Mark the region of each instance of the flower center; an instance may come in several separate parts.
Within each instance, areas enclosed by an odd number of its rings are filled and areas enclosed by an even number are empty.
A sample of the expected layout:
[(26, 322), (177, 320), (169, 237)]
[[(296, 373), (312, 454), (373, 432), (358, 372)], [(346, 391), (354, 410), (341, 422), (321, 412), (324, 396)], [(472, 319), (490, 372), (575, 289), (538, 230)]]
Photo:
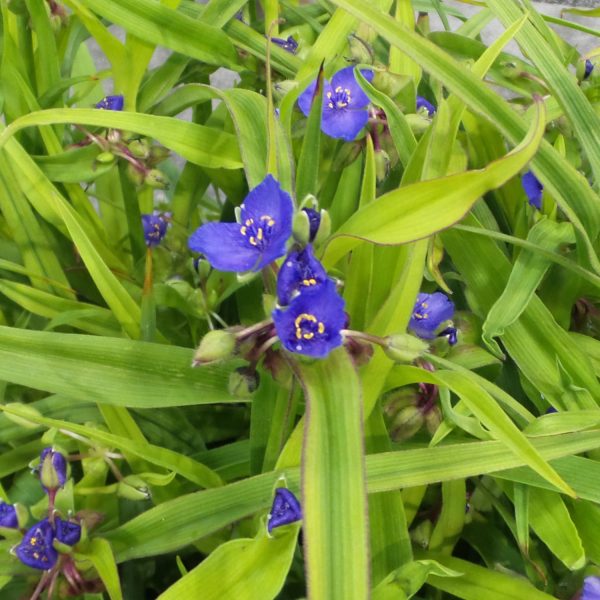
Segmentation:
[(309, 340), (313, 339), (317, 333), (322, 335), (325, 331), (325, 325), (317, 319), (315, 315), (303, 313), (297, 316), (294, 322), (296, 329), (295, 335), (298, 340), (304, 339)]
[(275, 220), (270, 215), (262, 215), (257, 223), (253, 218), (245, 219), (244, 223), (240, 228), (240, 233), (247, 238), (249, 245), (262, 249), (268, 244), (268, 240), (272, 232), (272, 229), (275, 224)]
[(423, 320), (428, 318), (429, 314), (426, 312), (428, 308), (428, 306), (427, 302), (423, 302), (417, 307), (416, 307), (413, 313), (414, 318), (418, 320)]
[(342, 88), (341, 86), (337, 86), (333, 92), (329, 91), (327, 94), (328, 102), (328, 108), (336, 110), (345, 109), (352, 101), (351, 95), (351, 91), (347, 88)]

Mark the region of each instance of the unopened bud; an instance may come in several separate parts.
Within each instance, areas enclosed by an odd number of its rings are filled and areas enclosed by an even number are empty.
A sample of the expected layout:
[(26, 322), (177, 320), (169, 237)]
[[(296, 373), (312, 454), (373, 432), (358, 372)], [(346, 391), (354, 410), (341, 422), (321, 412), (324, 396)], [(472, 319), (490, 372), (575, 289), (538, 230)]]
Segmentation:
[(226, 330), (215, 330), (207, 333), (203, 338), (193, 358), (193, 366), (197, 366), (228, 359), (234, 354), (236, 346), (236, 338), (234, 334)]
[(170, 152), (168, 148), (155, 144), (150, 147), (150, 159), (153, 164), (157, 164), (162, 161), (166, 159), (170, 156)]
[(304, 246), (310, 242), (310, 222), (308, 214), (304, 210), (300, 210), (294, 215), (292, 231), (294, 239)]
[(326, 209), (321, 209), (319, 214), (320, 218), (318, 229), (314, 238), (313, 242), (315, 246), (318, 246), (325, 242), (329, 237), (331, 233), (331, 218), (329, 213)]
[(67, 478), (67, 463), (63, 454), (50, 448), (45, 448), (42, 452), (40, 458), (40, 465), (39, 469), (41, 483), (46, 492), (55, 491), (64, 486)]
[(165, 176), (160, 170), (156, 169), (152, 169), (146, 173), (144, 179), (144, 183), (149, 186), (156, 189), (167, 189), (169, 185), (168, 179)]
[(115, 159), (115, 155), (110, 152), (106, 151), (108, 152), (100, 152), (96, 158), (96, 162), (103, 164), (108, 164), (112, 163)]
[(127, 165), (127, 175), (130, 180), (136, 185), (142, 185), (144, 182), (144, 172), (129, 162)]
[(229, 378), (228, 389), (231, 396), (239, 398), (247, 398), (255, 392), (259, 385), (260, 381), (258, 373), (253, 367), (240, 367), (231, 373)]
[(437, 405), (430, 408), (432, 409), (427, 410), (424, 416), (425, 424), (428, 431), (432, 436), (436, 432), (440, 425), (442, 421), (442, 415), (440, 410)]
[(384, 351), (388, 357), (396, 362), (402, 362), (411, 363), (415, 360), (423, 355), (429, 348), (429, 344), (423, 340), (410, 334), (394, 334), (385, 338), (386, 344)]
[(415, 406), (407, 406), (399, 411), (392, 424), (390, 434), (393, 440), (396, 442), (402, 441), (410, 438), (421, 429), (424, 422), (424, 414)]
[(150, 154), (150, 145), (146, 139), (133, 139), (128, 145), (129, 150), (133, 156), (137, 158), (144, 159), (148, 158)]
[(383, 182), (387, 177), (389, 173), (390, 169), (390, 158), (388, 154), (385, 150), (379, 149), (375, 153), (376, 176), (378, 183)]

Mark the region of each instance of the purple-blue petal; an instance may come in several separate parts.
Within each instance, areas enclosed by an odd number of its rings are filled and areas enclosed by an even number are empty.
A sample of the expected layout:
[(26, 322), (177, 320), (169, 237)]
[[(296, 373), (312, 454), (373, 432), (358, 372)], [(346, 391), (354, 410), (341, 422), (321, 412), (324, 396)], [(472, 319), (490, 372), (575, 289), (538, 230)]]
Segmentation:
[(189, 238), (188, 245), (191, 250), (204, 254), (213, 268), (222, 271), (244, 272), (258, 269), (261, 261), (261, 254), (257, 248), (247, 245), (243, 237), (240, 233), (240, 225), (236, 223), (206, 223), (196, 230)]
[(13, 528), (18, 528), (18, 519), (16, 511), (14, 505), (3, 502), (0, 502), (0, 527)]
[(591, 60), (587, 59), (586, 60), (585, 62), (584, 79), (587, 79), (591, 74), (594, 68), (594, 65)]
[[(42, 465), (47, 456), (51, 457), (52, 466), (57, 476), (60, 489), (64, 486), (67, 476), (67, 462), (63, 454), (48, 446), (47, 448), (43, 449), (40, 455), (40, 472), (41, 474)], [(48, 491), (46, 487), (42, 485), (45, 491)]]
[(275, 493), (275, 496), (268, 519), (267, 527), (270, 534), (274, 528), (292, 523), (302, 519), (302, 513), (300, 503), (291, 491), (285, 488), (278, 488)]
[[(350, 106), (355, 109), (366, 107), (370, 101), (368, 97), (357, 82), (354, 71), (354, 66), (350, 66), (340, 70), (333, 75), (331, 82), (331, 87), (334, 91), (338, 87), (350, 90), (351, 100)], [(374, 76), (374, 71), (366, 69), (361, 69), (361, 73), (370, 83)]]
[(321, 213), (315, 209), (309, 208), (303, 208), (302, 210), (307, 214), (309, 221), (309, 240), (312, 242), (316, 236), (320, 225), (321, 217)]
[(284, 261), (279, 271), (277, 281), (277, 293), (279, 305), (286, 306), (298, 292), (302, 293), (307, 290), (315, 288), (328, 281), (327, 274), (320, 262), (315, 258), (310, 245), (307, 245), (303, 250), (291, 252)]
[(142, 214), (141, 217), (144, 236), (146, 244), (149, 247), (157, 246), (163, 239), (167, 231), (169, 224), (168, 215), (158, 212), (160, 211), (155, 211), (151, 214)]
[[(297, 102), (300, 109), (305, 116), (309, 116), (314, 94), (316, 89), (316, 80), (312, 81), (306, 89), (306, 90), (299, 95)], [(324, 91), (327, 92), (329, 88), (329, 84), (326, 80), (324, 83)]]
[(275, 309), (272, 314), (277, 334), (283, 346), (288, 351), (318, 358), (322, 358), (328, 355), (330, 351), (342, 344), (343, 340), (340, 332), (344, 328), (346, 321), (346, 315), (344, 311), (345, 302), (339, 295), (333, 282), (329, 280), (314, 289), (308, 288), (292, 300), (286, 310)]
[(291, 197), (286, 191), (282, 189), (278, 181), (269, 173), (263, 181), (249, 192), (241, 206), (241, 211), (242, 221), (247, 218), (259, 219), (264, 215), (268, 215), (276, 222), (274, 227), (282, 230), (287, 233), (287, 237), (291, 236), (292, 221), (293, 217), (294, 207)]
[(594, 576), (589, 576), (584, 579), (584, 584), (581, 597), (581, 600), (600, 600), (600, 577)]
[(55, 521), (55, 537), (60, 542), (67, 545), (72, 546), (78, 543), (81, 537), (81, 526), (77, 523), (70, 521), (64, 520), (56, 516)]
[(521, 180), (522, 186), (528, 198), (529, 204), (539, 210), (541, 209), (542, 195), (544, 187), (542, 183), (537, 178), (532, 171), (528, 171), (523, 175)]
[(454, 305), (444, 293), (436, 292), (432, 294), (424, 293), (420, 293), (417, 298), (409, 324), (409, 328), (419, 337), (426, 339), (432, 339), (436, 337), (436, 333), (441, 324), (451, 319), (454, 313)]
[(429, 116), (434, 115), (436, 111), (436, 107), (430, 102), (425, 98), (421, 96), (417, 96), (416, 101), (416, 110), (418, 111), (424, 108), (427, 110)]
[(48, 519), (45, 519), (30, 528), (25, 534), (21, 542), (16, 548), (16, 554), (20, 561), (24, 564), (35, 569), (44, 570), (48, 570), (55, 566), (58, 559), (58, 552), (53, 546), (53, 542), (55, 533)]
[(364, 109), (350, 110), (352, 109), (339, 110), (326, 108), (324, 110), (321, 128), (324, 133), (329, 136), (336, 139), (342, 139), (345, 141), (353, 141), (368, 122), (368, 111)]
[(298, 43), (291, 34), (287, 39), (272, 37), (271, 41), (283, 49), (290, 53), (295, 54), (298, 47)]
[(99, 109), (119, 111), (123, 110), (124, 104), (124, 97), (121, 95), (110, 95), (105, 97), (94, 106)]

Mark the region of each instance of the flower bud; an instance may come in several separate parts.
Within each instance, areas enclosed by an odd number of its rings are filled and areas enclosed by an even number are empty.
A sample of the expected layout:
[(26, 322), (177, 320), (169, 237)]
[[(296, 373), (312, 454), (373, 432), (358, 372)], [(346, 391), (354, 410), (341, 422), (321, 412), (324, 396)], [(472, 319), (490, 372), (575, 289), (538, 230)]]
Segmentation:
[(129, 150), (133, 156), (137, 158), (144, 159), (148, 158), (150, 155), (150, 146), (147, 139), (135, 139), (128, 143)]
[(326, 209), (321, 209), (319, 214), (320, 218), (319, 222), (318, 229), (314, 238), (314, 245), (318, 246), (324, 242), (328, 239), (331, 233), (331, 218), (329, 213)]
[(377, 182), (380, 183), (384, 181), (387, 177), (389, 173), (390, 169), (390, 158), (388, 154), (385, 150), (379, 150), (375, 151), (375, 158), (376, 174)]
[(19, 522), (17, 512), (15, 505), (10, 504), (0, 501), (0, 527), (7, 528), (16, 528), (19, 526)]
[(252, 367), (239, 367), (229, 375), (228, 390), (231, 396), (244, 399), (252, 395), (256, 390), (260, 383), (259, 373)]
[(160, 145), (153, 144), (150, 148), (150, 159), (152, 164), (157, 164), (166, 159), (170, 156), (170, 152), (168, 148)]
[(127, 167), (127, 175), (131, 182), (138, 186), (143, 184), (145, 176), (143, 172), (132, 164), (128, 162)]
[(428, 431), (433, 436), (442, 422), (442, 415), (439, 406), (435, 405), (426, 411), (424, 415), (425, 425)]
[(234, 354), (236, 347), (236, 337), (232, 332), (225, 330), (215, 330), (207, 333), (202, 339), (199, 346), (194, 355), (192, 366), (198, 366), (228, 359)]
[(407, 406), (399, 411), (391, 426), (390, 434), (393, 440), (396, 442), (402, 441), (410, 438), (421, 429), (424, 422), (424, 416), (420, 409), (415, 406)]
[(115, 159), (115, 155), (110, 152), (106, 151), (108, 152), (100, 152), (96, 158), (96, 162), (103, 164), (108, 164), (112, 163)]
[(292, 231), (294, 239), (304, 246), (310, 242), (310, 232), (311, 226), (309, 216), (305, 210), (301, 210), (296, 213), (294, 217)]
[(302, 510), (299, 502), (293, 493), (286, 488), (282, 487), (275, 490), (275, 497), (270, 512), (268, 516), (267, 527), (269, 534), (276, 528), (282, 526), (298, 521), (302, 519)]
[(429, 344), (423, 340), (409, 334), (396, 334), (386, 337), (386, 345), (384, 351), (388, 357), (396, 362), (406, 362), (410, 363), (423, 355), (429, 348)]
[(67, 478), (67, 463), (65, 457), (60, 452), (56, 451), (49, 447), (43, 450), (40, 457), (40, 468), (39, 466), (40, 479), (42, 486), (46, 492), (51, 492), (63, 487)]
[(55, 539), (59, 541), (59, 542), (68, 546), (73, 546), (79, 542), (81, 538), (81, 526), (77, 523), (72, 521), (64, 520), (59, 517), (55, 517)]
[(168, 180), (164, 174), (160, 170), (156, 169), (152, 169), (146, 173), (143, 180), (144, 183), (149, 186), (156, 189), (166, 189), (170, 186)]
[(576, 72), (577, 77), (579, 81), (588, 79), (591, 75), (594, 69), (594, 64), (591, 60), (587, 59), (585, 60), (581, 60), (577, 63)]

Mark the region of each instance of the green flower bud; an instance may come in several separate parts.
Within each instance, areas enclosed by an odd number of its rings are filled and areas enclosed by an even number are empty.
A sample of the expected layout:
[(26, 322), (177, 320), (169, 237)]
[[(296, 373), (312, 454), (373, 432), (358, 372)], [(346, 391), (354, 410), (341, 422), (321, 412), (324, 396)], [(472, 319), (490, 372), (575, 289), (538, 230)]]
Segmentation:
[(115, 155), (110, 152), (106, 151), (108, 152), (101, 152), (96, 158), (96, 162), (103, 164), (107, 164), (112, 163), (115, 159)]
[(166, 189), (170, 186), (168, 180), (165, 176), (160, 170), (156, 169), (152, 169), (147, 172), (144, 178), (144, 183), (149, 186), (156, 189)]
[(386, 151), (380, 149), (375, 152), (375, 156), (376, 174), (377, 182), (380, 183), (386, 179), (389, 173), (390, 169), (390, 158)]
[(433, 406), (424, 414), (425, 425), (428, 431), (433, 436), (437, 430), (442, 422), (442, 415), (440, 410), (438, 406)]
[(130, 163), (127, 163), (127, 175), (130, 180), (134, 184), (139, 186), (144, 183), (144, 173)]
[(296, 213), (294, 217), (292, 231), (294, 239), (304, 246), (310, 242), (310, 223), (308, 214), (305, 211), (301, 210)]
[(331, 218), (329, 213), (326, 209), (321, 209), (320, 214), (320, 221), (318, 229), (315, 237), (313, 242), (315, 246), (318, 246), (326, 241), (329, 237), (331, 233)]
[(251, 367), (240, 367), (231, 373), (229, 378), (228, 389), (231, 396), (243, 399), (247, 398), (253, 394), (259, 386), (260, 380), (257, 371)]
[(410, 363), (423, 355), (429, 348), (429, 344), (423, 340), (410, 334), (396, 334), (386, 337), (386, 347), (384, 351), (388, 357), (396, 362), (405, 362)]
[(392, 424), (390, 434), (393, 440), (396, 442), (402, 441), (410, 438), (420, 430), (424, 422), (424, 416), (417, 406), (407, 406), (399, 411)]
[(136, 139), (131, 141), (128, 145), (129, 150), (136, 158), (145, 159), (150, 156), (150, 145), (147, 139)]
[(413, 542), (417, 545), (423, 548), (427, 548), (433, 531), (433, 525), (430, 520), (426, 519), (418, 525), (410, 530), (410, 536)]
[(161, 162), (169, 157), (170, 153), (169, 149), (163, 146), (157, 145), (152, 145), (150, 148), (150, 160), (153, 165)]
[(198, 348), (195, 353), (192, 364), (193, 366), (197, 366), (228, 359), (234, 354), (236, 347), (236, 338), (234, 334), (226, 330), (215, 330), (207, 333), (203, 338)]

